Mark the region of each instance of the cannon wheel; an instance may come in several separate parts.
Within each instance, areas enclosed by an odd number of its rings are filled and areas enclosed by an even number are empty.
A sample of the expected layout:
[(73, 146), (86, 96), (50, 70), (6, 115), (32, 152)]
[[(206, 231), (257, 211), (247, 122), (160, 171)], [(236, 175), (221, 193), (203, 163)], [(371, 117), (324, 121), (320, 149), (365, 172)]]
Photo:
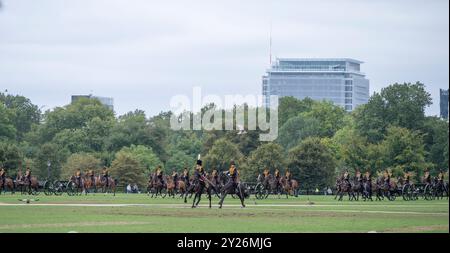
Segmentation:
[(408, 185), (404, 185), (402, 189), (402, 194), (403, 200), (407, 201), (411, 200), (411, 189), (410, 185), (406, 184)]
[(76, 194), (76, 190), (75, 183), (73, 182), (68, 182), (66, 186), (66, 190), (68, 195), (70, 196), (74, 196)]
[(432, 186), (428, 184), (427, 186), (426, 184), (423, 195), (425, 200), (431, 200), (433, 199), (433, 195), (431, 187)]
[(45, 181), (44, 185), (43, 189), (44, 187), (44, 194), (48, 196), (53, 194), (53, 190), (54, 188), (53, 183), (49, 181)]
[(53, 185), (54, 185), (54, 191), (53, 193), (58, 196), (60, 196), (64, 193), (65, 189), (65, 188), (64, 184), (59, 181), (55, 181)]
[(160, 193), (162, 198), (165, 198), (167, 195), (167, 188), (163, 188), (161, 191), (161, 193)]
[(258, 183), (255, 188), (255, 195), (256, 199), (263, 199), (264, 197), (264, 192), (263, 194), (264, 189), (263, 185), (259, 183)]

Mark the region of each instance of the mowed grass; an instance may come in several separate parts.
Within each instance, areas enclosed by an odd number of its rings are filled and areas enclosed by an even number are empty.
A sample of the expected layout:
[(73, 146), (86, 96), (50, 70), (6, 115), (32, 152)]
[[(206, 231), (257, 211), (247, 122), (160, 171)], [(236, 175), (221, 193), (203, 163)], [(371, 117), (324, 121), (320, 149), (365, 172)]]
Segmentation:
[[(165, 233), (178, 232), (253, 232), (360, 232), (365, 233), (370, 231), (385, 232), (449, 232), (449, 200), (424, 201), (404, 201), (400, 199), (392, 202), (388, 201), (374, 202), (336, 201), (330, 196), (300, 196), (296, 198), (272, 198), (265, 200), (256, 200), (252, 197), (246, 200), (247, 208), (240, 208), (238, 200), (228, 197), (225, 201), (223, 210), (217, 208), (218, 199), (214, 197), (212, 210), (207, 207), (207, 199), (203, 197), (199, 208), (191, 209), (192, 198), (185, 204), (181, 198), (150, 198), (144, 194), (135, 195), (117, 194), (116, 196), (99, 194), (84, 196), (47, 196), (43, 195), (28, 197), (40, 200), (27, 205), (18, 200), (28, 196), (14, 195), (0, 195), (0, 232), (60, 232), (65, 233), (70, 231), (83, 232), (161, 232)], [(79, 204), (79, 206), (67, 206), (72, 204)], [(123, 206), (116, 206), (116, 204), (128, 204)]]

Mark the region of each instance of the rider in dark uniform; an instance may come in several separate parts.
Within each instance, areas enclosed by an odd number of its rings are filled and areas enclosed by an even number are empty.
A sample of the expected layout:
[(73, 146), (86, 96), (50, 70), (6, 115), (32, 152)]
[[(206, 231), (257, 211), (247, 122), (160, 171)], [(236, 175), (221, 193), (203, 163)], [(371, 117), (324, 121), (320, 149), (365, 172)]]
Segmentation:
[(288, 170), (286, 170), (285, 178), (287, 182), (289, 185), (289, 187), (292, 187), (292, 175), (290, 171)]
[[(230, 168), (226, 175), (227, 175), (228, 179), (228, 182), (223, 186), (222, 190), (221, 199), (219, 203), (219, 208), (221, 208), (224, 200), (227, 194), (227, 193), (231, 193), (235, 192), (237, 187), (238, 187), (238, 177), (239, 173), (235, 166), (235, 162), (231, 160), (230, 164)], [(245, 207), (245, 205), (242, 206)]]
[(109, 187), (109, 171), (107, 167), (105, 166), (104, 165), (102, 172), (102, 179), (105, 180), (106, 184), (106, 187)]
[(189, 187), (190, 185), (190, 178), (189, 171), (186, 167), (185, 169), (184, 167), (183, 174), (181, 177), (182, 181), (185, 183), (186, 187)]
[(174, 170), (173, 169), (172, 176), (175, 188), (176, 190), (178, 186), (179, 177), (178, 173)]
[(429, 170), (430, 169), (425, 169), (424, 179), (424, 183), (427, 184), (431, 184), (431, 176)]
[(206, 186), (206, 181), (205, 183), (204, 179), (206, 176), (206, 174), (202, 165), (202, 160), (198, 159), (197, 161), (196, 168), (194, 172), (194, 178), (192, 186), (195, 192), (194, 200), (193, 201), (192, 208), (194, 208), (199, 204), (201, 197), (201, 195)]
[(444, 171), (440, 170), (439, 174), (438, 175), (438, 181), (439, 183), (443, 183), (444, 181), (445, 174)]
[(276, 169), (274, 174), (276, 181), (276, 189), (280, 189), (282, 188), (281, 184), (280, 179), (281, 178), (279, 169)]
[(156, 173), (157, 178), (163, 186), (164, 188), (165, 186), (165, 184), (163, 172), (160, 166), (159, 165)]
[(25, 176), (25, 180), (28, 184), (28, 185), (30, 188), (31, 190), (31, 171), (29, 167), (26, 169)]
[(80, 169), (77, 169), (76, 174), (75, 172), (76, 183), (79, 188), (83, 187), (82, 186), (81, 171)]
[(95, 174), (93, 170), (92, 169), (88, 171), (88, 176), (89, 176), (93, 186), (95, 186)]
[(0, 179), (2, 182), (2, 186), (4, 191), (6, 191), (6, 170), (3, 168), (1, 168), (0, 173)]
[(389, 171), (387, 170), (385, 170), (384, 173), (384, 184), (387, 190), (388, 189), (390, 188), (390, 183), (391, 175)]
[(342, 178), (345, 183), (349, 186), (351, 185), (350, 182), (350, 175), (348, 171), (349, 170), (345, 170), (345, 171)]

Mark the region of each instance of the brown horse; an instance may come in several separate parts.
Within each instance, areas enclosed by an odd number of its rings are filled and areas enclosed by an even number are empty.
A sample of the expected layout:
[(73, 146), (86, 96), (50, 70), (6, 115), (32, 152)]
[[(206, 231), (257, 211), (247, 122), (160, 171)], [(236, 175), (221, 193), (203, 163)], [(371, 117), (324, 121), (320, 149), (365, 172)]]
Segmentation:
[(92, 178), (91, 177), (90, 175), (85, 175), (84, 179), (83, 177), (84, 187), (85, 193), (86, 195), (94, 190), (94, 194), (97, 190), (97, 188), (96, 186), (98, 181), (96, 177)]
[(115, 196), (115, 192), (117, 181), (110, 177), (106, 178), (101, 176), (102, 175), (98, 175), (96, 178), (96, 182), (95, 183), (96, 189), (101, 189), (101, 192), (104, 193), (113, 193), (113, 196)]
[(173, 198), (178, 194), (182, 194), (179, 196), (183, 196), (186, 191), (186, 186), (183, 180), (177, 180), (177, 184), (175, 184), (175, 182), (173, 178), (173, 176), (167, 176), (166, 178), (167, 186), (167, 190), (169, 197), (172, 196)]
[(3, 181), (1, 179), (0, 182), (0, 195), (5, 188), (5, 193), (7, 188), (8, 189), (9, 189), (12, 195), (13, 194), (15, 193), (15, 189), (13, 180), (11, 178), (7, 177), (5, 179), (5, 185), (3, 185)]
[(30, 176), (32, 177), (28, 180), (25, 176), (24, 184), (22, 188), (22, 194), (26, 192), (24, 191), (27, 190), (28, 194), (32, 194), (34, 195), (38, 193), (39, 189), (39, 183), (37, 178), (33, 176)]
[(292, 196), (298, 197), (298, 192), (299, 184), (297, 180), (293, 179), (288, 180), (286, 177), (282, 177), (280, 181), (283, 189), (286, 194), (286, 198), (288, 198), (289, 195)]

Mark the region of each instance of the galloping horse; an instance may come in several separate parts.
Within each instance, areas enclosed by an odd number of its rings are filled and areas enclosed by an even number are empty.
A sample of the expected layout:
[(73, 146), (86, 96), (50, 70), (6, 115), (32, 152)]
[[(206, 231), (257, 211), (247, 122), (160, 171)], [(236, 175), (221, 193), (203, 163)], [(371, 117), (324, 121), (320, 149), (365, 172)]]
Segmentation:
[(354, 200), (358, 201), (359, 199), (360, 194), (362, 195), (364, 190), (362, 180), (361, 174), (359, 173), (357, 173), (350, 182), (351, 186), (351, 190), (352, 194), (351, 195)]
[(362, 197), (364, 201), (368, 200), (373, 201), (372, 196), (372, 183), (368, 176), (367, 176), (363, 178), (362, 189), (363, 187)]
[(181, 194), (182, 197), (186, 190), (186, 186), (183, 180), (177, 180), (177, 184), (176, 185), (173, 176), (167, 176), (166, 178), (167, 186), (167, 190), (168, 194), (174, 198), (176, 194)]
[(336, 180), (336, 184), (337, 192), (335, 198), (335, 200), (338, 195), (339, 197), (338, 201), (342, 201), (343, 197), (345, 193), (348, 193), (349, 199), (349, 200), (356, 199), (355, 195), (352, 188), (353, 188), (350, 182), (351, 181), (344, 180), (343, 178), (339, 178)]
[(293, 179), (288, 180), (286, 177), (282, 177), (280, 181), (281, 184), (283, 189), (286, 194), (286, 198), (288, 198), (289, 195), (293, 196), (298, 197), (298, 192), (299, 184), (297, 180)]
[(10, 177), (6, 177), (5, 180), (5, 185), (3, 185), (3, 181), (1, 179), (0, 182), (0, 195), (4, 189), (8, 189), (12, 192), (10, 193), (13, 194), (15, 193), (15, 187), (14, 182)]
[(90, 194), (91, 190), (94, 190), (95, 193), (97, 190), (96, 184), (98, 180), (97, 179), (96, 177), (92, 178), (88, 175), (87, 175), (83, 178), (84, 186), (83, 184), (86, 196), (89, 191)]
[[(150, 179), (149, 180), (147, 190), (148, 190), (148, 194), (149, 196), (151, 192), (151, 198), (159, 196), (157, 195), (162, 195), (163, 190), (167, 185), (167, 183), (165, 182), (161, 182), (157, 176), (156, 173), (154, 173), (150, 175)], [(163, 180), (166, 180), (166, 178), (163, 178)]]
[(75, 188), (76, 189), (74, 189), (76, 193), (81, 193), (85, 190), (84, 183), (85, 181), (83, 177), (80, 177), (79, 181), (76, 176), (72, 175), (69, 179), (69, 183), (72, 183)]
[(117, 183), (117, 180), (114, 179), (110, 177), (106, 178), (101, 176), (102, 175), (98, 175), (96, 178), (95, 183), (97, 189), (101, 189), (101, 192), (104, 193), (113, 193), (113, 196), (115, 196), (115, 191)]
[(282, 190), (282, 187), (280, 183), (275, 176), (272, 175), (268, 169), (266, 169), (265, 171), (264, 169), (262, 183), (264, 187), (264, 189), (269, 191), (269, 193), (281, 194)]

